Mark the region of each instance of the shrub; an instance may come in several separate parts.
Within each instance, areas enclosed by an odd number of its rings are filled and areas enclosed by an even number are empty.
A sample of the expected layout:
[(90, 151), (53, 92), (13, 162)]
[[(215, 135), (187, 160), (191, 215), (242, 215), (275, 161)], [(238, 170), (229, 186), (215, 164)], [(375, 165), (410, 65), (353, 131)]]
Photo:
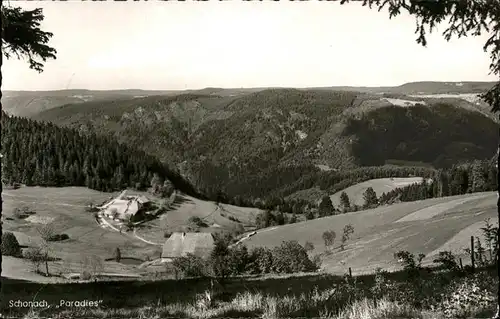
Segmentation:
[(21, 209), (16, 207), (13, 211), (13, 215), (18, 219), (24, 219), (30, 216), (31, 215), (35, 214), (35, 212), (30, 210), (29, 207), (25, 206), (21, 208)]
[(420, 273), (422, 260), (425, 258), (425, 254), (419, 254), (417, 258), (411, 253), (407, 251), (400, 251), (394, 254), (394, 258), (398, 260), (401, 264), (402, 265), (404, 270), (411, 276), (409, 277), (417, 277)]
[(241, 221), (237, 218), (233, 216), (228, 216), (228, 219), (234, 222), (241, 223)]
[(309, 258), (305, 249), (296, 241), (287, 241), (282, 243), (280, 247), (275, 247), (272, 252), (273, 256), (273, 270), (278, 273), (285, 273), (306, 272), (318, 270), (316, 266)]
[(249, 258), (250, 262), (248, 267), (249, 271), (253, 274), (264, 274), (272, 272), (273, 262), (273, 255), (271, 250), (267, 248), (263, 247), (257, 247), (251, 251)]
[(370, 289), (375, 298), (379, 299), (390, 294), (395, 288), (395, 284), (388, 280), (386, 276), (387, 276), (387, 271), (382, 270), (381, 268), (377, 268), (375, 273), (374, 284)]
[(307, 241), (306, 242), (304, 246), (304, 249), (308, 252), (309, 252), (314, 250), (314, 246), (311, 242)]
[(7, 256), (12, 256), (17, 257), (21, 256), (21, 249), (18, 241), (14, 234), (10, 232), (6, 232), (2, 234), (1, 249), (1, 251), (2, 255)]
[(249, 255), (247, 247), (243, 245), (238, 245), (238, 246), (231, 248), (229, 252), (229, 263), (230, 271), (231, 275), (240, 275), (245, 273), (248, 271), (249, 261)]
[(456, 271), (460, 270), (460, 266), (457, 263), (454, 256), (451, 251), (440, 251), (438, 257), (433, 260), (434, 263), (437, 263), (441, 265), (441, 267), (447, 270), (452, 271)]
[(312, 260), (313, 264), (315, 265), (316, 269), (320, 269), (322, 264), (322, 262), (321, 258), (319, 254), (316, 255), (315, 254)]
[(206, 276), (209, 274), (207, 262), (201, 258), (192, 254), (187, 254), (187, 256), (180, 257), (175, 259), (172, 263), (173, 267), (182, 273), (185, 277), (201, 277)]
[(188, 222), (193, 225), (197, 227), (208, 227), (208, 226), (200, 217), (196, 216), (193, 216), (189, 218)]
[(52, 235), (47, 238), (47, 241), (62, 241), (68, 239), (69, 239), (69, 237), (68, 235), (63, 233), (64, 234), (56, 234)]
[(336, 238), (336, 234), (335, 231), (331, 230), (329, 231), (325, 231), (322, 235), (322, 237), (324, 241), (325, 247), (327, 248), (332, 247)]
[(442, 302), (435, 307), (448, 318), (468, 317), (473, 316), (487, 308), (493, 308), (496, 301), (495, 295), (490, 289), (496, 286), (491, 282), (490, 278), (485, 278), (485, 274), (477, 274), (475, 276), (461, 279), (450, 286), (444, 294)]

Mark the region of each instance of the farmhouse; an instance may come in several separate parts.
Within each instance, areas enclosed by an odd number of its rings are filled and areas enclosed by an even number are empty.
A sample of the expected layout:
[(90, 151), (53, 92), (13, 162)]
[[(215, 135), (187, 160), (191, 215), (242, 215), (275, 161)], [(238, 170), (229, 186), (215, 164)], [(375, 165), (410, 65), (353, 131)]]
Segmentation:
[(123, 220), (135, 215), (141, 208), (150, 203), (150, 201), (147, 197), (143, 196), (126, 196), (126, 191), (123, 191), (119, 196), (104, 205), (99, 208), (106, 217), (111, 218), (115, 220)]
[(163, 246), (161, 258), (162, 262), (169, 262), (176, 258), (182, 257), (188, 254), (192, 254), (199, 257), (205, 258), (209, 256), (214, 246), (214, 239), (211, 233), (175, 232), (169, 237)]

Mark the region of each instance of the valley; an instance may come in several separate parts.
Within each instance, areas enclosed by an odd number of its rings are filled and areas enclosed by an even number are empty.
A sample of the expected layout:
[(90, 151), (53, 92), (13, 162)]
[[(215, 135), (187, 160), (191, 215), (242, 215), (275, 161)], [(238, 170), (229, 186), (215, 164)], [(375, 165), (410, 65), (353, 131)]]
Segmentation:
[[(246, 198), (245, 202), (269, 196), (286, 197), (318, 187), (318, 179), (325, 166), (329, 171), (350, 170), (358, 167), (407, 162), (434, 168), (447, 168), (458, 162), (494, 157), (498, 125), (497, 120), (484, 103), (469, 98), (492, 83), (422, 83), (407, 84), (392, 88), (374, 88), (252, 89), (236, 91), (231, 89), (188, 91), (175, 95), (159, 95), (69, 104), (38, 112), (29, 117), (88, 132), (111, 135), (119, 142), (153, 155), (177, 170), (203, 193), (214, 201), (220, 192), (228, 198)], [(394, 105), (394, 99), (424, 101), (409, 108)]]
[[(422, 84), (402, 85), (403, 91), (394, 88), (234, 89), (210, 89), (183, 92), (151, 91), (83, 92), (86, 98), (77, 102), (65, 99), (76, 92), (8, 93), (16, 102), (6, 99), (8, 106), (2, 122), (2, 143), (7, 150), (3, 159), (3, 231), (14, 234), (23, 256), (3, 256), (1, 277), (29, 292), (30, 287), (17, 281), (54, 285), (52, 289), (60, 289), (60, 284), (79, 284), (87, 287), (80, 293), (91, 294), (89, 282), (120, 282), (126, 290), (137, 284), (152, 285), (157, 281), (185, 283), (191, 277), (226, 276), (257, 285), (253, 280), (261, 280), (272, 287), (267, 278), (282, 280), (292, 275), (300, 286), (311, 278), (337, 278), (348, 273), (354, 276), (371, 276), (379, 269), (397, 273), (403, 267), (394, 254), (406, 251), (424, 255), (422, 267), (435, 267), (437, 255), (446, 250), (466, 265), (472, 262), (464, 249), (470, 246), (470, 236), (480, 236), (486, 219), (497, 225), (496, 210), (495, 148), (497, 141), (498, 121), (481, 102), (475, 99), (476, 84), (446, 85), (449, 89), (426, 90)], [(106, 205), (120, 194), (125, 198), (148, 199), (152, 212), (138, 214), (134, 220), (105, 211)], [(196, 253), (203, 244), (195, 241), (209, 233), (215, 245), (224, 245), (228, 256), (218, 258), (214, 247), (203, 259)], [(47, 252), (47, 263), (42, 263), (31, 255), (37, 248)], [(30, 98), (35, 106), (29, 111), (15, 103)], [(42, 237), (45, 228), (62, 239), (48, 241)], [(184, 288), (189, 296), (199, 296), (199, 292)], [(115, 304), (119, 300), (105, 296), (106, 303)], [(372, 202), (368, 203), (368, 189), (373, 190)], [(343, 193), (349, 198), (349, 207), (345, 207)]]

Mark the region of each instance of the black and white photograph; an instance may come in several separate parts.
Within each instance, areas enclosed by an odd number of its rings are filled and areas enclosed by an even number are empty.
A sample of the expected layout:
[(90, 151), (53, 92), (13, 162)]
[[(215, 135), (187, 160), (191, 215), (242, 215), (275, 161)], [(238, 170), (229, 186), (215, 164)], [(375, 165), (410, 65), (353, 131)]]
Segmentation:
[(1, 5), (1, 243), (0, 318), (31, 319), (167, 319), (265, 318), (394, 319), (500, 318), (500, 189), (500, 0), (464, 0), (212, 1), (2, 1)]

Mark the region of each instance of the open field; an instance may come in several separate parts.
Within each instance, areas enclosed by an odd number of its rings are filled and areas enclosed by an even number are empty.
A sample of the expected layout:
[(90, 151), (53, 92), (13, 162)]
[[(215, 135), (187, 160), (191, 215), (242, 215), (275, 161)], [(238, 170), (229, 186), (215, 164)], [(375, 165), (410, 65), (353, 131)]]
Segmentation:
[[(398, 266), (393, 257), (394, 253), (403, 250), (416, 254), (423, 253), (428, 255), (424, 260), (424, 264), (430, 263), (439, 251), (451, 248), (458, 253), (462, 252), (464, 261), (468, 260), (461, 249), (467, 248), (472, 232), (477, 236), (482, 236), (477, 230), (486, 218), (491, 218), (492, 223), (497, 223), (496, 212), (496, 193), (486, 192), (403, 203), (368, 210), (322, 218), (304, 222), (259, 230), (256, 234), (244, 242), (249, 247), (265, 246), (271, 247), (288, 240), (297, 240), (302, 244), (309, 240), (315, 247), (313, 254), (323, 254), (322, 269), (338, 274), (345, 273), (350, 266), (354, 273), (362, 273), (374, 270), (378, 267), (391, 270)], [(326, 249), (321, 235), (327, 230), (334, 230), (337, 234), (333, 251), (329, 254), (325, 254)], [(339, 248), (343, 227), (347, 224), (353, 224), (354, 233), (342, 252)]]
[(351, 205), (357, 205), (361, 206), (364, 204), (364, 200), (363, 195), (367, 188), (372, 187), (378, 196), (382, 195), (382, 193), (391, 191), (397, 188), (399, 188), (416, 183), (420, 183), (423, 179), (421, 177), (395, 178), (386, 178), (374, 179), (363, 182), (349, 187), (330, 196), (331, 199), (334, 206), (337, 207), (340, 205), (340, 199), (341, 193), (345, 191), (349, 197)]
[[(199, 216), (210, 226), (218, 224), (219, 228), (209, 227), (201, 231), (208, 231), (221, 229), (231, 231), (237, 228), (238, 224), (250, 226), (254, 210), (227, 205), (222, 206), (227, 218), (220, 214), (221, 209), (214, 203), (179, 194), (169, 211), (160, 218), (145, 223), (134, 231), (120, 232), (108, 227), (104, 228), (97, 223), (93, 214), (84, 210), (89, 203), (101, 203), (119, 193), (104, 193), (81, 187), (51, 188), (33, 187), (24, 187), (16, 190), (3, 190), (3, 230), (13, 232), (21, 245), (25, 248), (36, 246), (42, 241), (37, 229), (49, 221), (57, 234), (67, 233), (69, 239), (59, 242), (51, 242), (51, 255), (62, 260), (49, 263), (49, 269), (52, 274), (81, 272), (81, 261), (84, 256), (96, 255), (103, 260), (111, 258), (115, 249), (119, 247), (123, 257), (135, 258), (143, 261), (160, 257), (161, 247), (165, 240), (164, 235), (165, 230), (177, 230), (188, 223), (189, 216)], [(3, 260), (3, 276), (12, 278), (48, 282), (53, 282), (54, 278), (47, 278), (32, 273), (30, 264), (26, 260), (10, 257)], [(139, 269), (134, 265), (105, 261), (103, 270), (108, 273), (119, 273), (129, 275), (144, 274), (148, 269)], [(13, 213), (14, 208), (21, 208), (25, 206), (37, 213), (25, 219), (16, 218)], [(229, 221), (228, 216), (233, 216), (242, 222)], [(139, 194), (140, 192), (131, 191), (127, 194)], [(250, 217), (244, 217), (247, 212)]]
[(253, 229), (255, 219), (261, 210), (254, 208), (248, 208), (222, 204), (218, 206), (214, 202), (201, 200), (187, 195), (179, 195), (174, 202), (171, 210), (157, 219), (146, 222), (136, 229), (136, 234), (149, 241), (156, 243), (160, 243), (165, 241), (164, 232), (185, 231), (187, 226), (189, 226), (189, 217), (200, 217), (208, 227), (199, 229), (203, 232), (217, 232), (222, 231), (231, 233), (244, 230)]

